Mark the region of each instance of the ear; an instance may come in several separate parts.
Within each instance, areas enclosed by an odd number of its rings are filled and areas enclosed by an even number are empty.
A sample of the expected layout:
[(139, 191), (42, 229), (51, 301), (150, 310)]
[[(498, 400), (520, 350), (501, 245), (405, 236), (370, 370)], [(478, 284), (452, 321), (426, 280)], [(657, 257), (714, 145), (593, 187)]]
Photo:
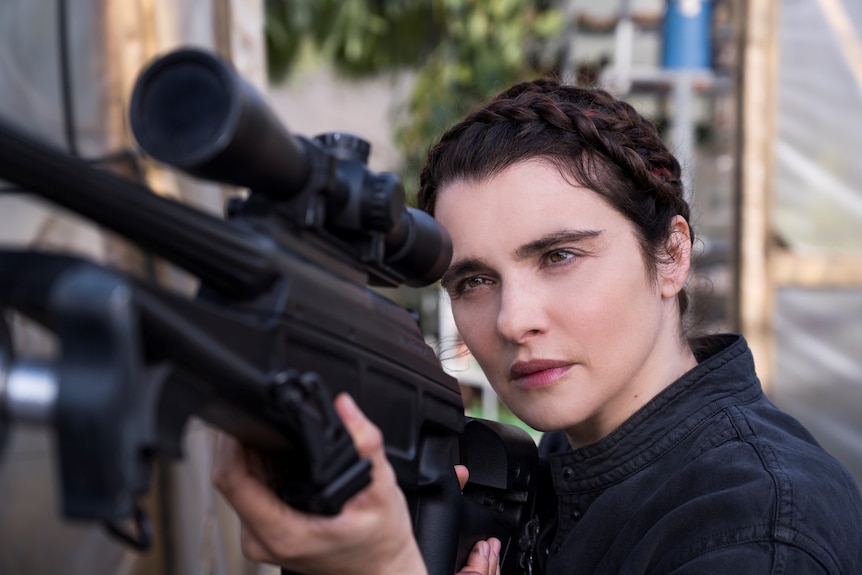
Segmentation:
[(674, 298), (684, 286), (687, 280), (691, 265), (692, 249), (691, 230), (685, 219), (678, 214), (672, 219), (666, 247), (667, 255), (666, 261), (659, 266), (659, 270), (662, 296), (668, 298)]

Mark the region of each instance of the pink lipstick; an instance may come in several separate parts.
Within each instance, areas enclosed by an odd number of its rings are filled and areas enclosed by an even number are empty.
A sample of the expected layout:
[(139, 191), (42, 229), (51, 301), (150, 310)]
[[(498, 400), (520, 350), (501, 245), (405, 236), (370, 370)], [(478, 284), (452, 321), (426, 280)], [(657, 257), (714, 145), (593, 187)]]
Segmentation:
[(510, 369), (510, 379), (519, 387), (530, 389), (549, 385), (555, 382), (571, 369), (572, 364), (566, 361), (537, 359), (526, 361), (519, 361), (513, 364)]

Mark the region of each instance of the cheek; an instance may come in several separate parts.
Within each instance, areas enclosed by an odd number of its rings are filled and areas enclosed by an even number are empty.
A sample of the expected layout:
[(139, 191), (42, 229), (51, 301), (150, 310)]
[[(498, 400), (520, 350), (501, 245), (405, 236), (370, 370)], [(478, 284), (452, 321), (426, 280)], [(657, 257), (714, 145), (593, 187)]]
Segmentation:
[(492, 347), (494, 339), (495, 316), (492, 310), (473, 305), (460, 305), (457, 301), (452, 301), (452, 309), (455, 325), (462, 340), (482, 367), (486, 369), (489, 356), (493, 355)]
[(596, 284), (594, 289), (585, 290), (565, 324), (567, 333), (588, 351), (594, 367), (603, 366), (603, 370), (613, 371), (620, 367), (624, 357), (633, 352), (637, 353), (652, 338), (660, 309), (657, 291), (644, 276), (634, 273), (610, 275), (600, 284)]
[(550, 334), (555, 343), (570, 352), (589, 353), (589, 357), (599, 357), (613, 362), (613, 355), (631, 344), (631, 339), (652, 323), (651, 301), (656, 290), (648, 285), (645, 277), (627, 265), (622, 265), (618, 268), (606, 266), (591, 267), (588, 273), (574, 274), (557, 283), (544, 294), (547, 301), (554, 302), (544, 308), (549, 316)]

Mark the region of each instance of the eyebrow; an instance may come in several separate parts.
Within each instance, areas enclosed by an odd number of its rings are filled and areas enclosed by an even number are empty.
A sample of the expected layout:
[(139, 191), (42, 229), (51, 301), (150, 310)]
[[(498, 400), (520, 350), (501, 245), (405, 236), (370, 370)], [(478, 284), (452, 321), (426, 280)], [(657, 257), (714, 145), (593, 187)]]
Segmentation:
[(579, 243), (599, 236), (602, 232), (599, 230), (589, 230), (561, 229), (547, 234), (537, 239), (527, 243), (516, 249), (515, 256), (518, 259), (526, 259), (545, 252), (560, 244), (567, 243)]
[[(585, 230), (561, 229), (547, 234), (537, 239), (520, 246), (515, 250), (514, 254), (517, 259), (523, 260), (545, 252), (561, 244), (568, 243), (579, 243), (600, 236), (602, 232), (598, 230)], [(476, 274), (487, 268), (487, 262), (482, 258), (466, 258), (455, 262), (446, 270), (441, 279), (441, 284), (444, 288), (457, 278)]]
[(446, 271), (441, 278), (440, 282), (442, 287), (447, 288), (447, 286), (458, 278), (475, 274), (482, 270), (487, 268), (485, 260), (480, 258), (468, 258), (453, 263)]

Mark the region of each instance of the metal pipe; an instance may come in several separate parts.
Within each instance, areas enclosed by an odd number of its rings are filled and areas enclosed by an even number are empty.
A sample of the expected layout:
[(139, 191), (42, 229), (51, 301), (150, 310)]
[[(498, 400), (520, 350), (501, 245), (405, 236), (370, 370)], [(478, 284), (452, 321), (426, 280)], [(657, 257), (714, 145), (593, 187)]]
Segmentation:
[(52, 420), (57, 402), (59, 384), (56, 372), (52, 365), (45, 362), (30, 360), (9, 362), (6, 356), (0, 353), (0, 411), (10, 420), (32, 423), (45, 423)]

